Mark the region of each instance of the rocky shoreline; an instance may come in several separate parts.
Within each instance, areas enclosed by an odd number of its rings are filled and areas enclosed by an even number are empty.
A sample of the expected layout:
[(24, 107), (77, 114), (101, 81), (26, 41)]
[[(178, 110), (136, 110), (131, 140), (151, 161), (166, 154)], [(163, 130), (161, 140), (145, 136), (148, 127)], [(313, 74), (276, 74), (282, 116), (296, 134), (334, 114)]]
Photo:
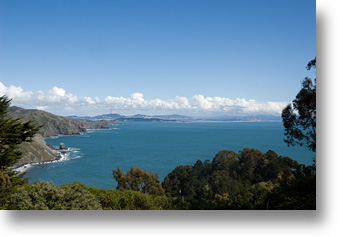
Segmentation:
[(40, 134), (36, 134), (33, 138), (32, 142), (25, 142), (19, 145), (19, 149), (22, 153), (22, 157), (16, 164), (11, 167), (14, 169), (16, 169), (25, 165), (36, 163), (42, 163), (60, 160), (62, 157), (60, 153), (56, 150), (46, 144), (44, 139)]
[(40, 159), (34, 156), (31, 156), (26, 153), (20, 161), (15, 164), (12, 168), (12, 169), (20, 171), (27, 168), (28, 166), (33, 165), (49, 163), (60, 161), (65, 159), (65, 156), (69, 148), (65, 147), (64, 143), (61, 143), (59, 148), (57, 148), (49, 144), (46, 144), (47, 148), (52, 151), (53, 155), (49, 157), (51, 158), (49, 159)]
[[(19, 150), (23, 153), (22, 158), (15, 164), (10, 168), (17, 170), (23, 168), (27, 168), (24, 166), (39, 164), (49, 163), (58, 161), (62, 160), (64, 155), (70, 150), (66, 147), (64, 143), (60, 143), (59, 147), (57, 148), (51, 145), (46, 143), (44, 139), (41, 134), (36, 134), (31, 142), (26, 142), (19, 145)], [(68, 135), (58, 134), (61, 136), (70, 136)], [(98, 129), (104, 129), (103, 127)], [(79, 134), (73, 134), (76, 135), (81, 135)]]

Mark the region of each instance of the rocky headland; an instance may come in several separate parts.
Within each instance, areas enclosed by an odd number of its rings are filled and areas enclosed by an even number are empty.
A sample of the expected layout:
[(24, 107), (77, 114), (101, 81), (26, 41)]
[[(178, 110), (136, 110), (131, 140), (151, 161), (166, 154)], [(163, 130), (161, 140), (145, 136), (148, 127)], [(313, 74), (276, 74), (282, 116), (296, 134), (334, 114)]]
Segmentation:
[(110, 125), (115, 124), (109, 120), (89, 122), (77, 120), (56, 115), (41, 110), (31, 109), (27, 110), (19, 107), (14, 106), (9, 108), (9, 117), (13, 118), (17, 118), (24, 122), (31, 121), (36, 125), (41, 127), (38, 134), (33, 138), (32, 142), (27, 142), (20, 144), (19, 148), (22, 153), (23, 158), (16, 163), (12, 168), (17, 168), (29, 164), (55, 161), (61, 159), (61, 154), (66, 152), (65, 146), (58, 149), (46, 144), (44, 138), (62, 135), (78, 135), (83, 132), (85, 132), (89, 129), (108, 129)]
[(33, 137), (32, 142), (25, 142), (19, 145), (19, 148), (22, 153), (22, 158), (11, 168), (17, 168), (28, 164), (39, 163), (49, 162), (58, 160), (62, 158), (61, 154), (50, 146), (46, 144), (43, 137), (39, 134), (37, 134)]

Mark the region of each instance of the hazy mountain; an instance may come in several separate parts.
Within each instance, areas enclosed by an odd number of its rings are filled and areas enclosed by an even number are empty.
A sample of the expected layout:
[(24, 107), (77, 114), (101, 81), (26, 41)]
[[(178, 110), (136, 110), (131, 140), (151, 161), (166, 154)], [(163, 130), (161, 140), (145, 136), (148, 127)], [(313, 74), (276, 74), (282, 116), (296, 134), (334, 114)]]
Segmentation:
[(128, 116), (117, 114), (102, 114), (104, 115), (92, 116), (67, 116), (69, 118), (86, 121), (111, 120), (115, 122), (199, 122), (214, 121), (221, 122), (219, 121), (230, 122), (230, 121), (234, 122), (243, 121), (241, 122), (250, 121), (281, 121), (281, 116), (275, 115), (264, 115), (242, 116), (225, 115), (215, 116), (210, 116), (198, 118), (194, 118), (187, 116), (175, 114), (169, 115), (155, 115), (149, 116), (151, 115), (137, 114), (132, 116)]
[(281, 116), (273, 115), (262, 115), (244, 116), (238, 116), (226, 115), (222, 115), (220, 116), (206, 117), (201, 119), (201, 120), (206, 121), (229, 121), (236, 122), (243, 121), (241, 122), (250, 121), (281, 121)]
[(132, 116), (128, 116), (117, 114), (102, 114), (104, 115), (92, 116), (68, 116), (68, 118), (76, 119), (78, 119), (76, 120), (87, 121), (110, 120), (116, 122), (191, 122), (196, 120), (193, 118), (181, 115), (155, 115), (151, 116), (149, 115), (137, 114)]

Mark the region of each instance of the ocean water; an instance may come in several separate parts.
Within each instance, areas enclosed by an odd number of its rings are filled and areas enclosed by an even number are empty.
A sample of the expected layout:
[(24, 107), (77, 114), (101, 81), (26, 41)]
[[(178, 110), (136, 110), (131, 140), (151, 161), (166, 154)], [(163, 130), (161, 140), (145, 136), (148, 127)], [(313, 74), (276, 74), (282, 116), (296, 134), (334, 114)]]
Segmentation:
[(209, 122), (207, 123), (124, 123), (105, 130), (91, 130), (78, 136), (63, 136), (45, 139), (47, 143), (58, 147), (61, 141), (70, 149), (61, 161), (50, 163), (31, 165), (26, 170), (30, 183), (40, 180), (51, 181), (59, 185), (76, 181), (91, 186), (102, 188), (116, 188), (117, 184), (112, 174), (112, 169), (118, 166), (125, 172), (133, 165), (138, 166), (145, 171), (158, 173), (161, 183), (167, 174), (173, 170), (176, 166), (189, 164), (193, 165), (198, 159), (203, 161), (207, 159), (212, 160), (216, 153), (222, 150), (231, 150), (238, 152), (245, 148), (252, 148), (257, 149), (265, 153), (269, 150), (273, 150), (279, 155), (290, 157), (302, 164), (311, 165), (316, 154), (303, 147), (288, 147), (284, 142), (282, 122)]

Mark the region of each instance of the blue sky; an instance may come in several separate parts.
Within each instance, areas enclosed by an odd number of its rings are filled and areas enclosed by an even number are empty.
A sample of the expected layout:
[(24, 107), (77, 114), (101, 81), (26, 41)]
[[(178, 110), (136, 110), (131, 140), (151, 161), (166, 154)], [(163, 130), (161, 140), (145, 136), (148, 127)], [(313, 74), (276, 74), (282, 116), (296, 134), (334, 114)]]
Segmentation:
[[(185, 114), (204, 113), (222, 114), (257, 113), (268, 113), (277, 114), (285, 103), (292, 101), (300, 88), (302, 79), (306, 76), (315, 77), (314, 72), (305, 70), (306, 63), (316, 56), (316, 4), (314, 0), (280, 1), (271, 0), (213, 1), (186, 0), (182, 1), (40, 1), (0, 1), (0, 93), (13, 97), (13, 103), (28, 108), (39, 108), (59, 114), (95, 114), (113, 112), (129, 113), (142, 112), (154, 114), (177, 112)], [(239, 108), (250, 107), (244, 110)]]

